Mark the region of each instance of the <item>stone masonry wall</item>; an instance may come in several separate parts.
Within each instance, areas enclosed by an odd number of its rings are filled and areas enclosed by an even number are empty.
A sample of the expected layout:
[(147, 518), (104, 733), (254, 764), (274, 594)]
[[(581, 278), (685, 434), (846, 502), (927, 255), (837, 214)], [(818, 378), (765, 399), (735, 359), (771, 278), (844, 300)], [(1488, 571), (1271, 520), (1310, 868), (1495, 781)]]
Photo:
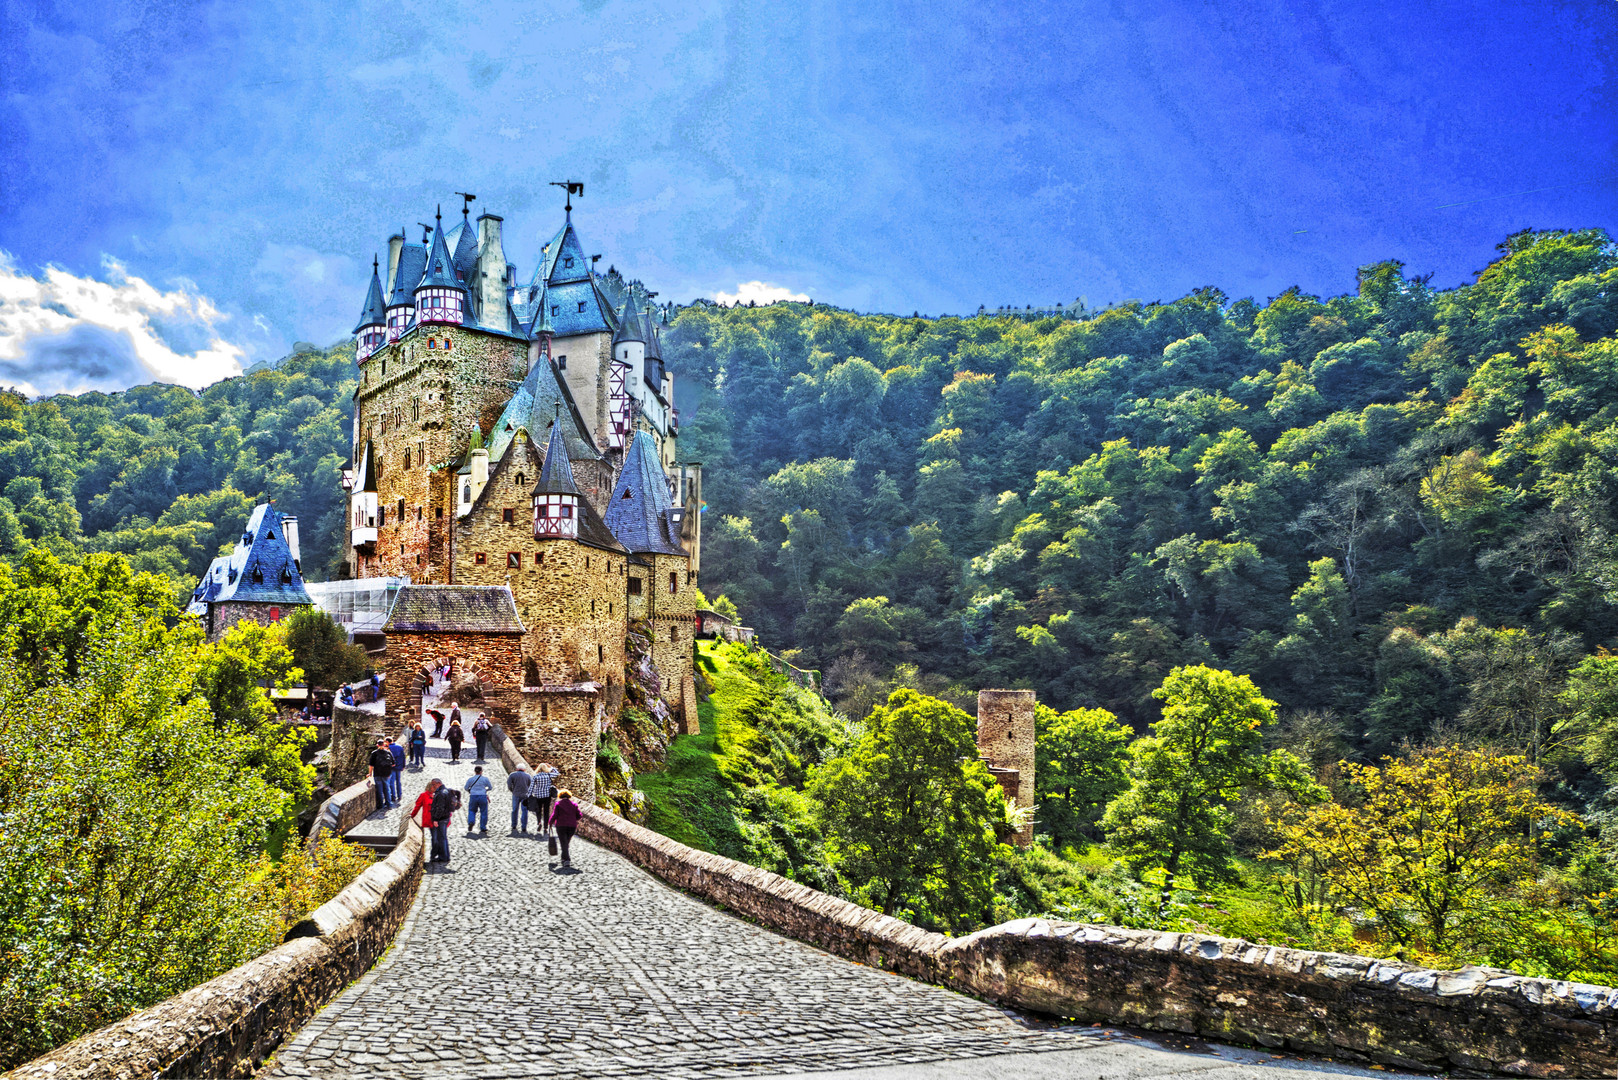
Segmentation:
[[(356, 564), (357, 577), (399, 574), (418, 582), (447, 582), (447, 540), (454, 513), (454, 476), (444, 465), (464, 453), (473, 426), (487, 432), (526, 371), (526, 344), (495, 335), (453, 327), (420, 327), (380, 350), (361, 364), (361, 382), (355, 403), (360, 441), (370, 438), (379, 464), (378, 504), (385, 512), (374, 549)], [(447, 340), (452, 349), (426, 347)], [(404, 469), (405, 451), (411, 453), (411, 468)], [(405, 516), (398, 516), (399, 499), (404, 499)]]
[(533, 763), (545, 762), (556, 765), (559, 773), (557, 785), (570, 790), (581, 803), (589, 804), (595, 801), (595, 761), (600, 729), (599, 715), (600, 695), (577, 692), (541, 692), (530, 689), (521, 695), (520, 718), (515, 731), (508, 731), (523, 756)]
[(391, 722), (419, 719), (420, 700), (412, 693), (415, 677), (422, 669), (434, 667), (442, 657), (452, 659), (456, 672), (477, 671), (483, 681), (484, 709), (495, 723), (515, 718), (517, 693), (521, 686), (523, 651), (522, 636), (518, 634), (399, 633), (390, 631), (379, 665), (387, 672), (387, 701)]
[(422, 874), (423, 832), (408, 821), (399, 845), (387, 859), (371, 866), (332, 900), (291, 929), (285, 942), (271, 951), (212, 980), (65, 1045), (15, 1069), (8, 1076), (16, 1080), (118, 1080), (137, 1077), (250, 1077), (261, 1063), (351, 981), (366, 971), (386, 951), (414, 900)]
[[(652, 656), (664, 684), (664, 700), (676, 714), (683, 714), (682, 686), (686, 678), (693, 674), (692, 653), (697, 625), (696, 612), (697, 584), (686, 557), (666, 554), (645, 555), (653, 564), (643, 591), (646, 600), (647, 624), (652, 634)], [(676, 584), (672, 592), (669, 586), (671, 574)]]
[(671, 884), (831, 952), (1012, 1006), (1090, 1022), (1117, 1023), (1410, 1069), (1461, 1070), (1477, 1074), (1581, 1077), (1618, 1075), (1618, 989), (1523, 977), (1480, 967), (1445, 973), (1370, 958), (1269, 947), (1231, 939), (1024, 919), (952, 940), (832, 897), (761, 869), (686, 847), (596, 807), (585, 807), (579, 835), (628, 858)]
[[(612, 351), (611, 334), (595, 333), (554, 339), (550, 350), (559, 363), (566, 356), (566, 365), (562, 372), (571, 395), (597, 448), (608, 448), (609, 398), (609, 379)], [(589, 493), (599, 507), (600, 493)]]
[[(622, 682), (625, 611), (625, 556), (566, 539), (537, 540), (533, 535), (531, 510), (525, 494), (514, 525), (502, 525), (500, 513), (473, 514), (458, 527), (455, 578), (457, 584), (511, 585), (520, 617), (529, 631), (524, 644), (525, 654), (537, 662), (542, 683), (567, 684), (588, 680), (607, 685)], [(508, 555), (517, 555), (518, 567), (508, 567)], [(479, 552), (486, 556), (483, 564), (476, 563)], [(538, 476), (528, 476), (530, 489)], [(514, 484), (515, 470), (508, 471)]]
[[(1035, 692), (1027, 690), (989, 690), (980, 690), (978, 697), (977, 731), (980, 756), (993, 768), (1017, 771), (1017, 789), (1014, 793), (1018, 806), (1026, 808), (1035, 806)], [(1024, 847), (1032, 842), (1033, 824), (1031, 820), (1017, 836), (1017, 842)]]
[(286, 619), (302, 605), (294, 605), (241, 601), (226, 601), (212, 604), (213, 624), (212, 632), (208, 636), (210, 641), (216, 641), (238, 622), (247, 621), (269, 626)]

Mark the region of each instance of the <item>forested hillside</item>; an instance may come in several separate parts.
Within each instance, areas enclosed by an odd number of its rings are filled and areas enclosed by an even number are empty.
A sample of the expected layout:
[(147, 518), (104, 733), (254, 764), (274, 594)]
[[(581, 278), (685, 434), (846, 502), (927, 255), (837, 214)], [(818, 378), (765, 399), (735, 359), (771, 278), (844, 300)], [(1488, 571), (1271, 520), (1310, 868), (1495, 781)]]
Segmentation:
[[(1262, 305), (1208, 288), (1170, 303), (1130, 304), (1082, 320), (865, 316), (800, 304), (683, 310), (670, 337), (670, 367), (702, 385), (701, 408), (682, 428), (682, 453), (705, 461), (704, 590), (728, 595), (773, 648), (796, 648), (857, 715), (897, 681), (950, 694), (989, 685), (1032, 687), (1059, 710), (1100, 704), (1141, 727), (1157, 716), (1151, 693), (1174, 665), (1205, 662), (1246, 674), (1284, 707), (1288, 729), (1320, 759), (1340, 752), (1364, 759), (1443, 735), (1503, 741), (1538, 758), (1566, 731), (1565, 673), (1618, 634), (1618, 551), (1611, 542), (1618, 474), (1618, 251), (1602, 231), (1515, 234), (1472, 285), (1440, 291), (1391, 262), (1361, 268), (1357, 294), (1321, 299), (1292, 289)], [(1567, 762), (1569, 784), (1593, 783), (1581, 763)]]
[(179, 590), (187, 588), (242, 527), (254, 503), (268, 496), (302, 521), (303, 563), (316, 580), (341, 562), (342, 505), (337, 471), (348, 456), (348, 420), (354, 383), (351, 342), (325, 353), (301, 352), (271, 368), (215, 384), (198, 394), (178, 386), (149, 385), (114, 394), (61, 395), (29, 404), (14, 394), (0, 394), (0, 558), (11, 562), (32, 545), (76, 560), (82, 552), (106, 551), (126, 554), (135, 569), (167, 575)]

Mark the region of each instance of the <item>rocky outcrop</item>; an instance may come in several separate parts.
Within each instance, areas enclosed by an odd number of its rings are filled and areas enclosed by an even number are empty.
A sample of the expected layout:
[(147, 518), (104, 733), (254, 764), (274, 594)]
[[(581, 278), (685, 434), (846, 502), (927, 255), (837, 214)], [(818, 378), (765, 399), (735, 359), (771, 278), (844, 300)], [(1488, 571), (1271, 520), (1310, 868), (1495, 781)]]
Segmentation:
[(1019, 1008), (1090, 1021), (1124, 1024), (1405, 1068), (1522, 1076), (1618, 1076), (1618, 989), (1523, 977), (1492, 969), (1436, 971), (1362, 957), (1261, 946), (1238, 940), (1025, 918), (953, 941), (745, 864), (687, 847), (592, 806), (580, 823), (580, 836), (625, 856), (671, 884), (834, 953)]

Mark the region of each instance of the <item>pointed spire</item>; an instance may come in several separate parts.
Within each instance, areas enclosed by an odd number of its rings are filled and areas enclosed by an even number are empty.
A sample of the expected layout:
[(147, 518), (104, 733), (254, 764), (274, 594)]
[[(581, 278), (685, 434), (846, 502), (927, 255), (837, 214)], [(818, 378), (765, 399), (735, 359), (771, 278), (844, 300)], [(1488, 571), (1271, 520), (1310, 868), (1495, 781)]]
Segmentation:
[(634, 291), (630, 289), (619, 322), (619, 328), (614, 340), (614, 345), (627, 342), (646, 342), (642, 320), (636, 308)]
[(373, 274), (360, 319), (354, 331), (356, 333), (368, 326), (386, 326), (385, 307), (382, 294), (382, 287), (379, 275), (379, 260), (373, 256)]
[(425, 275), (414, 289), (433, 288), (450, 288), (464, 291), (464, 286), (456, 279), (453, 261), (446, 244), (441, 224), (441, 211), (437, 216), (438, 226), (433, 230), (432, 245), (426, 262)]
[(624, 465), (604, 515), (606, 524), (616, 538), (631, 552), (685, 555), (683, 547), (669, 537), (664, 525), (674, 504), (656, 446), (651, 435), (643, 430), (637, 430), (625, 456)]
[(560, 413), (560, 402), (556, 407), (556, 414), (552, 424), (540, 478), (534, 494), (566, 494), (577, 495), (578, 491), (568, 456)]

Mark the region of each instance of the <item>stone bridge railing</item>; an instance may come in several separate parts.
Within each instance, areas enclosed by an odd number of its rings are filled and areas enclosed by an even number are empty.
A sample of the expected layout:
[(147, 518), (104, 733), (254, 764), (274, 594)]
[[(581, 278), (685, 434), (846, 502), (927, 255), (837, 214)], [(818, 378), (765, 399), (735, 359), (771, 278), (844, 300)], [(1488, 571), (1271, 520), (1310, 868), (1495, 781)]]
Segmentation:
[[(333, 898), (290, 929), (279, 946), (225, 974), (60, 1047), (6, 1074), (8, 1080), (122, 1080), (132, 1078), (248, 1077), (290, 1035), (298, 1030), (347, 985), (368, 970), (387, 949), (415, 898), (423, 870), (424, 830), (407, 819), (401, 827), (400, 841), (388, 858), (372, 865)], [(322, 806), (321, 821), (344, 831), (375, 808), (373, 790), (367, 778), (336, 794)]]
[[(597, 807), (586, 806), (578, 835), (620, 854), (680, 889), (829, 952), (1006, 1005), (1091, 1022), (1122, 1024), (1408, 1069), (1522, 1076), (1618, 1076), (1618, 989), (1520, 976), (1494, 969), (1433, 970), (1364, 957), (1263, 946), (1240, 940), (1033, 919), (1018, 920), (954, 940), (837, 898), (759, 868), (686, 846)], [(525, 761), (502, 732), (496, 736), (508, 771)]]

